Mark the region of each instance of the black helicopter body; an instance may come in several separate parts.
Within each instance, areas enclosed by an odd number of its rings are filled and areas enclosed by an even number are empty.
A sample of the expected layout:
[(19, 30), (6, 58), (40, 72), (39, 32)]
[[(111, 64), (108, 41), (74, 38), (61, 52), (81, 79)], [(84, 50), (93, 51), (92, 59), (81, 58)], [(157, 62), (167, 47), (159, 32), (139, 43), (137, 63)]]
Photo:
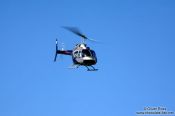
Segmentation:
[(76, 45), (73, 50), (58, 50), (58, 43), (56, 39), (56, 50), (54, 62), (55, 60), (56, 62), (57, 54), (69, 55), (72, 56), (73, 66), (71, 67), (75, 68), (73, 67), (78, 68), (80, 66), (84, 66), (86, 67), (88, 71), (94, 71), (98, 70), (93, 67), (93, 64), (94, 66), (97, 62), (97, 59), (96, 54), (94, 50), (90, 49), (90, 47), (86, 46), (88, 45), (84, 43), (85, 39), (89, 39), (84, 35), (82, 35), (79, 31), (78, 32), (76, 28), (67, 28), (67, 27), (65, 28), (80, 36), (83, 38), (83, 42), (79, 44)]

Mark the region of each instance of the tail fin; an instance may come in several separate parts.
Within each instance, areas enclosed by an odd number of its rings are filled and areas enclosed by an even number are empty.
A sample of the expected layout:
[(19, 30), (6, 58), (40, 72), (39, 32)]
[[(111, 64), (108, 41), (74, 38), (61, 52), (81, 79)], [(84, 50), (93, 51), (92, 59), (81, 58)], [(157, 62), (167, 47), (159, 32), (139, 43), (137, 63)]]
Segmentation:
[(56, 48), (55, 55), (54, 62), (56, 62), (57, 56), (58, 46), (58, 42), (56, 38)]

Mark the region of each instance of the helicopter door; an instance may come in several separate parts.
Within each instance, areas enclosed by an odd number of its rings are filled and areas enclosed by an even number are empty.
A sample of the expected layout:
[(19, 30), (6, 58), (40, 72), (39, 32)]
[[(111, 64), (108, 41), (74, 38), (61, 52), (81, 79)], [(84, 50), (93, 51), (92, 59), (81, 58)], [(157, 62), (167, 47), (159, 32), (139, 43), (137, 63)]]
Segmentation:
[(81, 58), (82, 56), (82, 51), (79, 51), (78, 53), (78, 57)]

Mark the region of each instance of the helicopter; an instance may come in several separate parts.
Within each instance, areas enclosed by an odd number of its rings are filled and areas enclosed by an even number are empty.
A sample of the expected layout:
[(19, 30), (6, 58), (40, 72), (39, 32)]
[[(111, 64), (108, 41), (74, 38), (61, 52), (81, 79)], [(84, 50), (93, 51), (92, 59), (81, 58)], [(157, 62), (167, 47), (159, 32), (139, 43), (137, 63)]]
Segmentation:
[(59, 50), (58, 47), (58, 41), (56, 38), (56, 50), (55, 55), (54, 62), (56, 62), (57, 56), (59, 54), (64, 55), (68, 55), (72, 57), (72, 59), (73, 63), (72, 68), (79, 68), (79, 66), (85, 66), (87, 69), (87, 71), (95, 71), (99, 70), (97, 69), (92, 65), (95, 65), (97, 62), (97, 57), (95, 51), (93, 50), (89, 47), (87, 45), (85, 42), (87, 40), (93, 41), (97, 42), (95, 40), (87, 38), (87, 36), (86, 36), (80, 32), (78, 28), (74, 27), (62, 27), (65, 29), (81, 37), (82, 41), (81, 43), (76, 44), (74, 48), (72, 49), (74, 50), (65, 50), (63, 49)]

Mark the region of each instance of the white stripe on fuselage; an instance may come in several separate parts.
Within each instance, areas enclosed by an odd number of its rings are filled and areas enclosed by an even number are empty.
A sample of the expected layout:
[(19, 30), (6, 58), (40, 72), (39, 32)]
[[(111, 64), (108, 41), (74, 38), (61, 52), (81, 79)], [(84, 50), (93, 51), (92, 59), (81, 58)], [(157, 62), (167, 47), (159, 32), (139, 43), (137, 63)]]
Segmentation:
[(87, 57), (83, 57), (83, 60), (93, 60), (93, 58), (91, 57), (85, 56)]
[(76, 58), (76, 61), (80, 63), (83, 63), (83, 61), (88, 60), (95, 60), (91, 57), (85, 56), (87, 57), (80, 58)]

